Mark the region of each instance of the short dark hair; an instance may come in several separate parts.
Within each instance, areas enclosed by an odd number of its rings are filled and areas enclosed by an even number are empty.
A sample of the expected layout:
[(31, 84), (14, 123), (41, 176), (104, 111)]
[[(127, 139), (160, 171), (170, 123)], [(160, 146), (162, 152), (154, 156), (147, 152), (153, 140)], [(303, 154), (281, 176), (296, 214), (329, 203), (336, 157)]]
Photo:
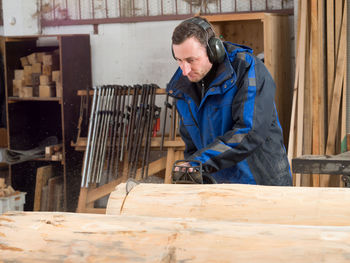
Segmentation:
[[(213, 37), (215, 37), (215, 33), (212, 28), (213, 27), (208, 28), (206, 31), (200, 26), (199, 25), (192, 22), (188, 22), (188, 20), (185, 20), (176, 27), (173, 32), (172, 39), (172, 44), (178, 45), (182, 43), (186, 40), (192, 37), (194, 37), (205, 47), (206, 47), (209, 39)], [(206, 18), (200, 17), (198, 17), (206, 21), (210, 26), (210, 24)]]

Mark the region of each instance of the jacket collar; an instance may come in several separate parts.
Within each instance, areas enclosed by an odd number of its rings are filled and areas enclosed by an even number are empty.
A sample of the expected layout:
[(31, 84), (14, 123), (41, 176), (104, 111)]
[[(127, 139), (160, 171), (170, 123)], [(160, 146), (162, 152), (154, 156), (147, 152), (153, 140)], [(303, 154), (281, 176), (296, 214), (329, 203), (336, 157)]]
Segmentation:
[[(210, 86), (210, 87), (215, 86), (220, 86), (227, 80), (233, 78), (235, 83), (237, 79), (236, 73), (232, 66), (232, 62), (236, 59), (237, 53), (242, 52), (246, 52), (253, 53), (252, 49), (246, 46), (236, 44), (229, 42), (224, 42), (225, 52), (226, 50), (226, 55), (224, 61), (220, 64), (219, 64), (217, 69), (216, 76)], [(189, 81), (187, 77), (182, 75), (182, 71), (180, 66), (175, 73), (167, 86), (166, 91), (175, 97), (183, 97), (183, 93), (188, 94), (186, 95), (192, 94), (193, 83)]]

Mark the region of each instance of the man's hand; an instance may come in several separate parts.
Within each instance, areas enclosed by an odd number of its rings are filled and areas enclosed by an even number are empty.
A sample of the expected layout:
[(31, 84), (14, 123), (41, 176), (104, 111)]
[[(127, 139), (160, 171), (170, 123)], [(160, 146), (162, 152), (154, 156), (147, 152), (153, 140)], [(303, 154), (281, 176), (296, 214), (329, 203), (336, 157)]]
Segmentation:
[[(175, 172), (179, 172), (180, 171), (180, 167), (178, 166), (187, 167), (191, 167), (191, 164), (188, 162), (184, 162), (180, 164), (174, 168), (174, 169)], [(195, 170), (192, 168), (188, 168), (188, 172), (192, 172)], [(186, 172), (186, 168), (181, 168), (181, 172)]]

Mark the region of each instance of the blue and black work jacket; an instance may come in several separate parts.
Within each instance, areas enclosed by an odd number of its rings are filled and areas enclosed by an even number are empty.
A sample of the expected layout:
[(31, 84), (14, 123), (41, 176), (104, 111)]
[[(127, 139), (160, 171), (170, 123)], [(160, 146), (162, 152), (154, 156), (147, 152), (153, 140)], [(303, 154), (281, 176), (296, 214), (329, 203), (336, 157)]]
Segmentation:
[(187, 77), (182, 75), (182, 70), (178, 68), (167, 87), (168, 94), (176, 99), (176, 105), (180, 118), (180, 134), (186, 145), (185, 154), (185, 159), (201, 161), (205, 169), (211, 173), (218, 183), (239, 183), (273, 185), (291, 185), (292, 181), (289, 164), (283, 142), (282, 129), (279, 123), (274, 102), (275, 88), (274, 81), (262, 61), (254, 56), (250, 48), (225, 41), (226, 56), (223, 62), (217, 66), (216, 75), (205, 94), (198, 104), (194, 98), (193, 91), (195, 84), (190, 82)]

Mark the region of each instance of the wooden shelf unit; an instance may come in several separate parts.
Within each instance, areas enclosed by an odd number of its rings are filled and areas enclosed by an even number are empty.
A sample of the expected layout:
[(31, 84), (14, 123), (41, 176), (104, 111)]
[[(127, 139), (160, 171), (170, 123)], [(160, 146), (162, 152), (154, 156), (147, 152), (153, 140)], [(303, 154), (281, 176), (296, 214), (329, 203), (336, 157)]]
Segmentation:
[[(76, 126), (79, 116), (80, 98), (76, 95), (78, 89), (85, 89), (92, 86), (91, 71), (90, 35), (52, 35), (50, 36), (1, 37), (1, 43), (4, 60), (5, 74), (8, 145), (9, 149), (26, 150), (36, 148), (39, 142), (50, 136), (56, 136), (63, 145), (62, 150), (63, 155), (62, 160), (54, 161), (42, 158), (17, 164), (10, 165), (9, 174), (13, 187), (18, 190), (27, 192), (24, 210), (33, 210), (36, 172), (38, 167), (50, 164), (54, 165), (63, 179), (64, 210), (73, 212), (77, 204), (80, 187), (80, 170), (83, 157), (81, 153), (77, 152), (70, 144), (76, 137), (77, 130)], [(36, 97), (24, 98), (14, 97), (12, 91), (12, 79), (14, 79), (14, 69), (22, 69), (20, 58), (36, 52), (51, 52), (58, 49), (62, 87), (62, 97), (54, 97), (46, 98)]]

